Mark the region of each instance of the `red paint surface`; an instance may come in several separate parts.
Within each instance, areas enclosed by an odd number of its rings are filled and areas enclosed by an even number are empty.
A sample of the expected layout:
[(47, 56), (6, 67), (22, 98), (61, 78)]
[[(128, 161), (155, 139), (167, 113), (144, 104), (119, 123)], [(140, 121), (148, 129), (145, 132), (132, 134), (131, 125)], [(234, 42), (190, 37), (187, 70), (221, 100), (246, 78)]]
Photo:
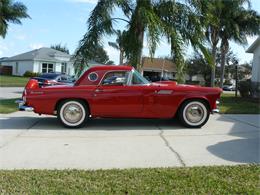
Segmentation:
[[(30, 80), (26, 86), (26, 104), (33, 107), (36, 113), (53, 115), (59, 101), (66, 99), (79, 99), (83, 100), (88, 104), (92, 117), (117, 117), (156, 118), (170, 118), (175, 115), (179, 107), (185, 100), (192, 99), (202, 99), (209, 103), (210, 110), (216, 108), (216, 100), (219, 99), (222, 91), (220, 88), (215, 88), (185, 85), (179, 85), (175, 82), (165, 81), (154, 83), (147, 85), (115, 86), (104, 86), (98, 85), (106, 72), (113, 71), (131, 71), (133, 67), (127, 66), (99, 66), (91, 68), (82, 75), (80, 79), (76, 82), (74, 86), (68, 86), (62, 85), (39, 88), (36, 80)], [(99, 75), (97, 81), (91, 82), (88, 78), (88, 73), (96, 72)], [(171, 94), (163, 94), (166, 92)]]

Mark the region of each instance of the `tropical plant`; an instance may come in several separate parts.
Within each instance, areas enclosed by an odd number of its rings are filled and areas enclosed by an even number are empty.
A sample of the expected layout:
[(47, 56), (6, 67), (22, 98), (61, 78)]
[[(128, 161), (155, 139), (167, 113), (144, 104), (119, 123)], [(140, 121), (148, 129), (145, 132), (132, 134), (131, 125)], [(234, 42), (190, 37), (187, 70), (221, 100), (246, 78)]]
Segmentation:
[[(102, 43), (102, 36), (106, 34), (110, 35), (114, 33), (113, 22), (120, 20), (125, 21), (127, 25), (125, 34), (126, 38), (125, 56), (129, 60), (130, 64), (141, 70), (141, 61), (144, 38), (146, 35), (149, 49), (150, 57), (153, 57), (162, 36), (166, 36), (171, 44), (171, 49), (174, 60), (177, 66), (177, 75), (179, 81), (183, 81), (184, 60), (182, 50), (185, 44), (189, 42), (194, 46), (203, 50), (201, 38), (202, 33), (199, 23), (199, 18), (197, 14), (193, 13), (193, 9), (186, 5), (172, 1), (135, 0), (99, 0), (96, 6), (93, 10), (88, 20), (88, 31), (80, 42), (79, 46), (76, 52), (76, 56), (80, 55), (84, 52), (86, 58), (90, 59), (91, 53), (90, 49)], [(125, 18), (113, 18), (112, 15), (116, 7), (122, 10), (124, 14)]]
[(126, 35), (125, 37), (126, 31), (122, 31), (118, 30), (114, 33), (118, 36), (117, 37), (115, 42), (108, 42), (109, 46), (110, 46), (120, 51), (119, 60), (119, 64), (123, 64), (125, 50), (126, 44)]
[(14, 2), (11, 0), (1, 0), (0, 3), (0, 37), (1, 35), (4, 39), (7, 33), (9, 23), (20, 24), (22, 24), (21, 19), (26, 18), (30, 18), (30, 17), (27, 13), (27, 8), (23, 3), (19, 2)]
[(254, 35), (259, 33), (259, 15), (255, 11), (246, 8), (245, 3), (249, 3), (250, 5), (250, 0), (190, 0), (195, 4), (197, 9), (201, 14), (203, 19), (202, 24), (205, 29), (205, 33), (207, 40), (210, 45), (211, 49), (211, 54), (213, 62), (212, 64), (211, 79), (211, 86), (214, 86), (215, 81), (216, 57), (219, 43), (220, 45), (222, 55), (221, 64), (221, 83), (223, 83), (225, 63), (226, 59), (226, 55), (229, 49), (229, 41), (232, 40), (240, 44), (246, 44), (246, 36), (250, 35)]
[(221, 51), (221, 70), (220, 83), (220, 87), (224, 86), (223, 85), (225, 70), (225, 66), (226, 58), (229, 48), (229, 42), (232, 40), (239, 44), (243, 45), (247, 45), (247, 36), (259, 35), (260, 31), (260, 15), (255, 11), (250, 9), (250, 5), (248, 9), (243, 5), (246, 3), (250, 3), (249, 0), (242, 0), (230, 1), (222, 0), (222, 5), (221, 24), (221, 28), (220, 35), (221, 43), (220, 47)]
[(51, 45), (51, 48), (65, 53), (69, 54), (69, 50), (66, 45), (62, 46), (60, 42), (59, 44)]

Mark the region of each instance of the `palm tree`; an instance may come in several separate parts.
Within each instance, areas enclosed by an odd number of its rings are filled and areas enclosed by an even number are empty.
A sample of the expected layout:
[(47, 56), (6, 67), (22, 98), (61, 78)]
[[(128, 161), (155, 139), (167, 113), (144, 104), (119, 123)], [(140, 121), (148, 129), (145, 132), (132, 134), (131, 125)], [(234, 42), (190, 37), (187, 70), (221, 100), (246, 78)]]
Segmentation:
[[(197, 36), (197, 32), (200, 31), (200, 26), (196, 24), (200, 21), (194, 15), (190, 17), (190, 13), (194, 12), (186, 5), (172, 1), (137, 0), (136, 0), (99, 0), (96, 6), (93, 10), (88, 20), (88, 31), (80, 42), (79, 46), (76, 52), (76, 56), (84, 54), (86, 61), (90, 59), (91, 53), (89, 49), (100, 43), (101, 45), (102, 36), (106, 34), (110, 35), (114, 33), (113, 22), (120, 20), (125, 21), (127, 25), (125, 34), (126, 38), (125, 57), (130, 60), (130, 64), (141, 70), (141, 60), (144, 37), (146, 34), (150, 55), (152, 58), (153, 56), (162, 36), (166, 36), (171, 46), (172, 54), (178, 69), (177, 72), (179, 81), (182, 81), (183, 75), (184, 63), (182, 49), (185, 43), (189, 41), (195, 46), (202, 48), (202, 44), (198, 44), (200, 42), (200, 36)], [(120, 8), (123, 12), (126, 18), (113, 18), (112, 15), (116, 7)], [(194, 21), (196, 25), (192, 25)], [(189, 29), (189, 25), (193, 26)], [(185, 28), (187, 30), (182, 33)], [(194, 34), (188, 34), (192, 32)], [(187, 8), (188, 10), (186, 15)]]
[(123, 32), (119, 30), (118, 30), (115, 32), (117, 36), (116, 42), (108, 42), (109, 46), (110, 46), (120, 51), (119, 62), (119, 64), (123, 64), (124, 55), (125, 47), (126, 40), (125, 37), (126, 31), (123, 31)]
[(211, 53), (213, 64), (211, 74), (211, 86), (215, 86), (215, 77), (216, 57), (218, 48), (218, 44), (220, 44), (221, 51), (222, 55), (221, 66), (221, 83), (223, 83), (224, 71), (225, 60), (225, 56), (229, 49), (229, 41), (232, 40), (240, 44), (246, 44), (246, 35), (253, 35), (259, 33), (259, 16), (256, 12), (252, 10), (248, 10), (244, 7), (244, 3), (250, 3), (249, 0), (210, 0), (191, 0), (196, 6), (200, 12), (203, 18), (202, 23), (205, 29), (205, 35), (209, 44), (211, 48)]
[(210, 85), (212, 88), (215, 84), (216, 61), (218, 46), (220, 39), (220, 32), (221, 28), (220, 25), (221, 13), (221, 9), (222, 3), (218, 0), (191, 0), (191, 1), (195, 6), (201, 16), (201, 25), (204, 27), (205, 31), (205, 37), (210, 47), (211, 53), (210, 51), (211, 59), (211, 78)]
[(27, 13), (27, 9), (25, 5), (23, 3), (19, 2), (14, 2), (11, 0), (1, 0), (0, 3), (0, 37), (1, 35), (4, 39), (6, 35), (8, 27), (8, 23), (21, 24), (22, 24), (20, 19), (25, 18), (30, 18), (30, 17)]
[(221, 53), (221, 68), (220, 87), (223, 87), (225, 68), (226, 56), (229, 50), (229, 41), (233, 40), (237, 43), (243, 45), (247, 44), (247, 36), (258, 35), (260, 32), (260, 15), (256, 11), (249, 9), (245, 8), (244, 4), (249, 2), (248, 0), (244, 0), (228, 1), (222, 0), (222, 12), (223, 14), (221, 18), (221, 29), (220, 33), (221, 43), (220, 47)]

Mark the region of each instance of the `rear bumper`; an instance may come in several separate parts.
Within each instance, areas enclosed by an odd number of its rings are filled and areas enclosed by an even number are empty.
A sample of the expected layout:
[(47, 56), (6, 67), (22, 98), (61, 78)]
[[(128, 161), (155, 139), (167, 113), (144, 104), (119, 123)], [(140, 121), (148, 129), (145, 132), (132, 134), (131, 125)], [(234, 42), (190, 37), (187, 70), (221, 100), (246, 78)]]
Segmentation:
[(14, 102), (18, 104), (18, 109), (21, 111), (26, 111), (30, 112), (34, 111), (34, 108), (29, 106), (26, 106), (24, 101), (22, 100), (17, 100)]

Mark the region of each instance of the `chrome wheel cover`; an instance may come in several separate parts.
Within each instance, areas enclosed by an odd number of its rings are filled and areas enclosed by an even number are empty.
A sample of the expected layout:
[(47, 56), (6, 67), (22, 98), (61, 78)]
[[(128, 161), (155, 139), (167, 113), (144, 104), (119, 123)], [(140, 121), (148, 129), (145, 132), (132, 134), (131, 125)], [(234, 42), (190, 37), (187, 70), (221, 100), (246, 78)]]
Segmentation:
[(59, 115), (62, 122), (66, 124), (67, 126), (71, 126), (71, 127), (80, 125), (84, 120), (86, 116), (86, 112), (84, 106), (80, 103), (77, 101), (69, 101), (65, 103), (61, 107)]
[(75, 123), (79, 121), (82, 117), (83, 114), (82, 111), (81, 107), (76, 104), (68, 104), (64, 109), (63, 113), (62, 113), (64, 117), (64, 119), (70, 123)]
[(192, 126), (197, 126), (201, 124), (206, 120), (208, 112), (206, 106), (202, 103), (198, 101), (193, 101), (189, 103), (185, 106), (185, 107), (183, 111), (183, 118), (187, 124), (191, 125)]

